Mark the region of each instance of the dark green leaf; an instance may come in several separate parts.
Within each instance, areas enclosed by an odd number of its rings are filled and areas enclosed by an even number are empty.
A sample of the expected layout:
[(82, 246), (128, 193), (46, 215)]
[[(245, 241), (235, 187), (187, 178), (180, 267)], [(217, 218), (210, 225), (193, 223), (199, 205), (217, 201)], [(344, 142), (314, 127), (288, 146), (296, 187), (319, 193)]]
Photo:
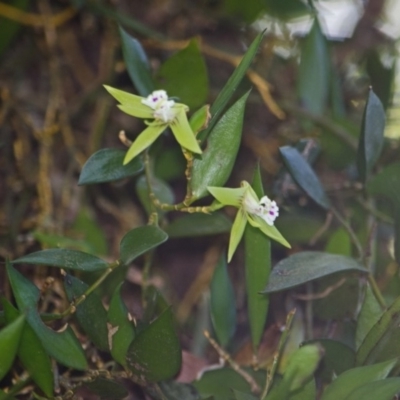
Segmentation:
[(382, 104), (371, 88), (370, 90), (364, 111), (358, 149), (357, 160), (357, 165), (360, 179), (365, 183), (369, 174), (380, 155), (384, 142), (385, 112)]
[[(260, 294), (267, 284), (271, 268), (271, 240), (258, 229), (247, 223), (244, 235), (245, 243), (245, 262), (246, 286), (249, 320), (253, 349), (256, 352), (262, 337), (268, 312), (269, 302), (269, 296), (265, 294)], [(264, 193), (259, 166), (258, 165), (253, 179), (252, 186), (259, 198), (263, 197)]]
[(61, 332), (56, 332), (44, 324), (36, 308), (36, 305), (39, 299), (40, 293), (39, 289), (16, 270), (8, 263), (7, 270), (9, 279), (19, 310), (24, 313), (29, 324), (34, 331), (49, 355), (57, 360), (61, 364), (74, 369), (83, 370), (87, 368), (86, 358), (80, 345), (72, 330), (69, 326)]
[(274, 0), (264, 0), (265, 10), (267, 14), (282, 20), (287, 20), (304, 15), (310, 13), (310, 9), (305, 3), (300, 0), (282, 0), (278, 1)]
[[(213, 396), (215, 400), (232, 400), (232, 390), (234, 389), (243, 392), (250, 392), (250, 386), (248, 382), (246, 382), (244, 378), (232, 369), (227, 367), (204, 372), (199, 380), (193, 382), (193, 386), (198, 390), (202, 397)], [(265, 380), (265, 371), (248, 369), (244, 370), (251, 375), (262, 388)]]
[(190, 237), (194, 237), (219, 234), (229, 232), (232, 225), (231, 221), (223, 213), (215, 212), (212, 214), (206, 214), (200, 213), (188, 214), (178, 218), (168, 225), (166, 231), (170, 238)]
[(215, 268), (210, 287), (210, 303), (212, 323), (219, 343), (222, 347), (226, 347), (232, 338), (236, 329), (236, 306), (234, 289), (228, 273), (225, 256), (221, 256)]
[(161, 391), (167, 400), (200, 400), (200, 396), (197, 391), (192, 385), (178, 382), (173, 380), (161, 382), (158, 385)]
[(325, 209), (330, 209), (330, 201), (325, 192), (317, 176), (311, 167), (298, 151), (297, 149), (290, 146), (284, 146), (279, 149), (283, 159), (283, 160), (291, 175), (298, 185), (318, 204)]
[[(347, 399), (352, 398), (351, 395), (357, 389), (362, 387), (369, 382), (379, 383), (378, 381), (385, 379), (393, 368), (397, 361), (398, 360), (391, 360), (378, 364), (351, 369), (341, 374), (328, 386), (324, 392), (321, 400), (330, 400)], [(354, 397), (355, 400), (366, 398), (381, 400), (383, 398), (374, 396), (370, 397)]]
[[(0, 56), (3, 56), (3, 52), (7, 49), (13, 39), (18, 32), (21, 26), (21, 24), (12, 20), (8, 19), (4, 17), (0, 17), (1, 34), (0, 37)], [(16, 8), (21, 10), (25, 10), (29, 4), (29, 0), (14, 0), (7, 2), (12, 6)]]
[(377, 323), (383, 312), (381, 307), (371, 289), (368, 283), (365, 285), (364, 298), (363, 303), (359, 314), (357, 319), (356, 340), (356, 348), (358, 349), (373, 326)]
[(106, 182), (119, 180), (125, 178), (130, 177), (137, 174), (143, 170), (143, 166), (139, 158), (137, 158), (125, 165), (122, 165), (127, 151), (116, 149), (106, 148), (98, 151), (89, 158), (84, 165), (81, 172), (78, 184), (83, 185)]
[(23, 330), (25, 317), (21, 315), (14, 321), (10, 323), (0, 330), (0, 380), (7, 374), (12, 365), (18, 349), (22, 332)]
[(49, 249), (32, 253), (12, 261), (13, 264), (19, 263), (38, 264), (46, 265), (63, 268), (83, 271), (90, 272), (103, 270), (108, 268), (108, 263), (101, 259), (90, 254), (68, 249)]
[(263, 36), (263, 32), (258, 34), (248, 49), (237, 68), (235, 70), (215, 100), (210, 109), (211, 117), (207, 128), (200, 133), (199, 137), (201, 140), (205, 140), (214, 127), (228, 102), (236, 90), (251, 64), (260, 46)]
[(346, 344), (332, 339), (316, 339), (311, 341), (305, 342), (308, 344), (317, 342), (323, 347), (325, 352), (323, 360), (318, 370), (318, 372), (324, 382), (331, 382), (333, 374), (338, 375), (349, 369), (354, 367), (355, 361), (355, 351)]
[(233, 394), (234, 392), (235, 398), (237, 400), (258, 400), (258, 398), (253, 395), (249, 393), (246, 393), (233, 389)]
[[(170, 204), (174, 203), (174, 195), (170, 187), (167, 183), (160, 179), (152, 176), (151, 183), (152, 190), (155, 196), (160, 202)], [(151, 201), (149, 197), (149, 192), (146, 177), (143, 175), (137, 180), (136, 185), (136, 191), (140, 201), (148, 214), (151, 214), (152, 211), (151, 206)]]
[(135, 329), (133, 324), (128, 317), (128, 311), (121, 297), (121, 290), (122, 282), (116, 289), (111, 299), (107, 315), (108, 321), (111, 326), (109, 326), (110, 348), (113, 358), (122, 365), (126, 367), (126, 355), (128, 348), (135, 336)]
[[(393, 400), (396, 394), (400, 393), (400, 378), (385, 378), (387, 379), (376, 382), (371, 382), (367, 383), (363, 386), (353, 391), (345, 400), (375, 399), (378, 400)], [(334, 399), (338, 399), (337, 397)]]
[(151, 93), (154, 89), (154, 84), (151, 75), (151, 69), (146, 55), (140, 43), (135, 38), (131, 36), (119, 25), (119, 32), (121, 37), (123, 57), (127, 68), (128, 73), (139, 94), (144, 97)]
[(181, 366), (181, 350), (178, 337), (175, 331), (172, 309), (168, 308), (153, 322), (139, 333), (129, 347), (126, 359), (128, 368), (140, 378), (149, 382), (157, 382), (161, 380), (172, 378), (179, 370)]
[(367, 273), (367, 270), (356, 261), (351, 258), (339, 255), (335, 255), (322, 252), (305, 251), (297, 253), (281, 261), (273, 268), (268, 284), (262, 293), (270, 293), (288, 289), (313, 280), (339, 272), (350, 272)]
[(91, 392), (96, 395), (102, 400), (116, 400), (123, 399), (127, 397), (129, 393), (123, 384), (114, 380), (106, 379), (102, 377), (97, 377), (94, 381), (83, 384), (83, 387), (88, 389)]
[(312, 29), (302, 43), (301, 48), (301, 54), (298, 77), (298, 90), (300, 99), (305, 108), (314, 114), (319, 115), (323, 113), (326, 107), (330, 76), (330, 58), (327, 45), (326, 40), (321, 31), (317, 18), (315, 18)]
[(249, 94), (248, 92), (238, 100), (222, 117), (211, 132), (206, 148), (200, 158), (196, 158), (193, 163), (192, 178), (192, 191), (194, 198), (199, 199), (209, 194), (206, 186), (224, 186), (231, 173), (241, 141), (243, 119), (246, 101)]
[(32, 237), (40, 243), (43, 247), (48, 248), (59, 248), (77, 250), (75, 251), (89, 252), (92, 250), (90, 245), (84, 241), (75, 239), (68, 237), (60, 235), (49, 233), (45, 233), (37, 231), (32, 232)]
[(122, 239), (120, 245), (120, 260), (122, 264), (129, 264), (136, 258), (141, 255), (165, 242), (168, 238), (168, 235), (162, 230), (156, 226), (152, 225), (148, 225), (133, 229), (126, 234)]
[(191, 108), (196, 108), (202, 105), (206, 101), (208, 94), (208, 79), (206, 66), (202, 55), (199, 46), (197, 39), (192, 39), (187, 47), (170, 57), (160, 68), (156, 76), (158, 83), (158, 87), (166, 90), (169, 96), (178, 97), (180, 102), (186, 104)]
[[(51, 361), (38, 337), (29, 325), (25, 323), (20, 341), (20, 343), (17, 354), (22, 364), (38, 387), (50, 398), (53, 394), (54, 381)], [(20, 315), (17, 309), (12, 306), (5, 298), (2, 302), (7, 322), (15, 321)]]
[(160, 151), (153, 155), (151, 153), (150, 155), (154, 161), (154, 175), (163, 181), (169, 182), (174, 180), (179, 179), (184, 176), (185, 171), (186, 167), (186, 162), (184, 157), (182, 153), (182, 149), (179, 146), (167, 147), (164, 146)]
[(356, 365), (370, 364), (376, 362), (389, 360), (395, 357), (400, 357), (400, 342), (398, 339), (398, 331), (400, 324), (400, 296), (394, 302), (382, 315), (380, 319), (373, 326), (366, 335), (357, 352), (356, 361)]
[[(99, 296), (94, 292), (93, 292), (87, 296), (84, 301), (77, 306), (75, 315), (82, 329), (97, 348), (102, 351), (109, 351), (108, 341), (107, 318), (107, 313)], [(66, 275), (64, 282), (64, 287), (69, 301), (72, 302), (84, 294), (89, 287), (88, 285), (72, 275)]]

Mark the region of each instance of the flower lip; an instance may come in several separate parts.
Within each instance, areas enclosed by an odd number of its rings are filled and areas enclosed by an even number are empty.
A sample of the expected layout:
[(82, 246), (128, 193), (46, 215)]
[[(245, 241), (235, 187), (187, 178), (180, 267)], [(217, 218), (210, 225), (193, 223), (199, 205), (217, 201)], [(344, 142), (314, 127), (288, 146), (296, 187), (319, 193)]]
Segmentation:
[(169, 100), (167, 94), (165, 90), (156, 90), (151, 93), (147, 98), (141, 100), (142, 104), (147, 106), (154, 110), (153, 115), (154, 119), (166, 123), (172, 122), (175, 118), (177, 114), (177, 111), (173, 109), (175, 102), (174, 100)]
[(255, 215), (263, 219), (268, 225), (273, 226), (275, 220), (279, 215), (279, 209), (275, 201), (273, 201), (266, 196), (263, 196), (259, 201), (255, 196), (250, 190), (247, 190), (244, 196), (243, 203), (243, 207), (246, 212), (250, 214)]

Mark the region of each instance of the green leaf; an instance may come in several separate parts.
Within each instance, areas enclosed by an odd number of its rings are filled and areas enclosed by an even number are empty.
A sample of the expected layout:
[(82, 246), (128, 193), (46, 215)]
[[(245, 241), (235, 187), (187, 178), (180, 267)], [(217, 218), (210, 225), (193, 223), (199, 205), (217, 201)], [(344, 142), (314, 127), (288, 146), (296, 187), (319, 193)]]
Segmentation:
[(369, 174), (381, 153), (384, 141), (385, 113), (382, 103), (372, 90), (370, 89), (363, 116), (357, 156), (357, 165), (360, 179), (365, 183)]
[[(100, 297), (94, 291), (86, 297), (84, 301), (77, 306), (75, 316), (81, 327), (88, 337), (99, 350), (104, 351), (109, 351), (108, 341), (107, 318), (107, 313), (103, 305)], [(64, 281), (64, 286), (69, 302), (73, 302), (78, 298), (85, 293), (89, 286), (77, 278), (71, 275), (66, 275)]]
[(129, 264), (136, 258), (141, 255), (165, 242), (168, 238), (168, 235), (162, 230), (156, 226), (152, 225), (148, 225), (133, 229), (126, 234), (122, 239), (120, 245), (120, 260), (122, 264)]
[(20, 340), (24, 325), (25, 318), (22, 315), (14, 321), (10, 323), (0, 330), (0, 380), (7, 374), (10, 368), (11, 368), (19, 346)]
[(151, 75), (151, 69), (146, 55), (139, 41), (130, 35), (119, 25), (119, 31), (122, 43), (122, 51), (127, 70), (132, 82), (141, 96), (145, 97), (154, 90), (154, 84)]
[(196, 135), (198, 132), (206, 127), (211, 116), (209, 111), (210, 107), (209, 105), (204, 105), (194, 113), (192, 115), (190, 118), (189, 123), (192, 130)]
[(78, 251), (86, 252), (90, 252), (92, 250), (90, 246), (85, 241), (79, 240), (64, 236), (50, 233), (45, 233), (37, 231), (32, 232), (32, 237), (40, 243), (43, 247), (60, 248), (66, 248)]
[(228, 232), (231, 230), (232, 223), (223, 213), (215, 212), (211, 214), (196, 213), (185, 215), (174, 220), (166, 227), (166, 232), (170, 238), (195, 237), (211, 235), (215, 235)]
[(238, 66), (230, 77), (210, 108), (211, 119), (210, 120), (207, 128), (199, 134), (199, 138), (204, 141), (213, 129), (215, 125), (235, 91), (239, 85), (251, 64), (260, 46), (263, 36), (263, 32), (258, 34), (249, 47)]
[(207, 186), (223, 186), (229, 177), (236, 159), (241, 140), (244, 112), (246, 102), (249, 92), (244, 95), (225, 113), (212, 130), (208, 140), (207, 147), (200, 158), (196, 158), (193, 163), (192, 178), (192, 192), (195, 199), (200, 199), (208, 194)]
[(324, 353), (320, 345), (316, 344), (309, 344), (301, 347), (294, 352), (289, 359), (281, 381), (277, 385), (267, 398), (269, 400), (278, 400), (290, 398), (290, 394), (293, 393), (302, 388), (311, 380), (318, 365)]
[[(253, 351), (256, 352), (262, 337), (268, 312), (269, 302), (269, 296), (259, 293), (266, 287), (271, 269), (271, 240), (258, 229), (248, 224), (246, 227), (244, 235), (245, 241), (245, 265), (246, 281), (247, 303), (250, 328), (253, 347)], [(259, 164), (253, 177), (253, 189), (260, 199), (264, 196)]]
[(117, 107), (127, 114), (138, 118), (149, 119), (154, 119), (153, 110), (148, 106), (142, 103), (143, 97), (138, 96), (106, 85), (103, 86), (109, 93), (112, 96), (121, 104)]
[[(0, 37), (0, 56), (3, 56), (4, 52), (10, 44), (18, 32), (21, 26), (21, 24), (12, 20), (8, 19), (4, 17), (0, 17), (1, 34)], [(11, 6), (21, 10), (25, 10), (29, 4), (29, 0), (13, 0), (8, 2)]]
[(319, 115), (323, 113), (326, 107), (330, 77), (330, 57), (327, 46), (326, 39), (322, 33), (317, 18), (315, 18), (312, 29), (302, 43), (301, 48), (301, 55), (298, 76), (298, 91), (300, 99), (305, 108), (314, 114)]
[(211, 317), (215, 333), (218, 339), (219, 344), (224, 348), (228, 345), (233, 336), (236, 329), (236, 306), (234, 289), (228, 273), (226, 261), (224, 256), (221, 256), (215, 268), (213, 276), (210, 285), (210, 299)]
[(378, 321), (374, 324), (365, 337), (357, 352), (356, 361), (356, 365), (370, 364), (375, 362), (384, 361), (391, 359), (394, 357), (400, 357), (400, 343), (398, 339), (398, 328), (400, 324), (400, 296), (394, 302), (382, 315)]
[[(26, 322), (23, 329), (17, 354), (18, 358), (33, 380), (44, 393), (50, 398), (53, 394), (54, 381), (51, 361), (38, 337), (29, 325)], [(6, 299), (2, 299), (2, 303), (5, 314), (6, 321), (9, 323), (18, 319), (20, 314), (16, 308), (10, 303)]]
[(47, 265), (51, 266), (88, 272), (99, 271), (108, 268), (108, 263), (101, 259), (90, 254), (68, 249), (49, 249), (32, 253), (12, 261), (12, 264), (22, 263)]
[(113, 294), (110, 303), (107, 315), (108, 322), (112, 326), (109, 326), (109, 334), (110, 348), (112, 356), (115, 360), (125, 367), (126, 367), (126, 356), (129, 346), (132, 342), (135, 336), (135, 327), (128, 317), (129, 313), (121, 297), (121, 289), (123, 282), (116, 288)]
[[(181, 383), (173, 380), (161, 382), (158, 385), (161, 391), (167, 400), (200, 400), (200, 397), (196, 389), (190, 384)], [(155, 393), (153, 398), (157, 398)], [(145, 388), (150, 390), (150, 387)]]
[(386, 167), (379, 173), (371, 178), (367, 186), (369, 194), (383, 197), (390, 201), (394, 209), (395, 227), (395, 257), (398, 262), (400, 261), (400, 163), (393, 163)]
[(364, 298), (363, 303), (359, 314), (357, 319), (356, 338), (356, 348), (359, 348), (366, 337), (371, 328), (376, 324), (383, 313), (380, 305), (376, 299), (368, 283), (365, 285)]
[(225, 206), (233, 206), (238, 208), (241, 207), (241, 204), (246, 191), (245, 187), (236, 188), (232, 188), (216, 187), (208, 186), (207, 190), (216, 198), (216, 200)]
[(301, 155), (296, 148), (289, 146), (284, 146), (279, 149), (283, 159), (283, 160), (291, 175), (298, 185), (318, 204), (325, 209), (329, 209), (331, 205), (329, 200), (317, 176), (311, 167)]
[(160, 179), (168, 182), (183, 178), (186, 168), (186, 161), (183, 155), (181, 148), (177, 146), (165, 147), (166, 146), (160, 147), (160, 151), (157, 151), (155, 155), (151, 154), (150, 155), (154, 164), (154, 176)]
[(345, 400), (375, 399), (384, 400), (390, 400), (394, 399), (396, 394), (400, 393), (400, 378), (385, 378), (387, 379), (376, 382), (370, 382), (352, 392)]
[[(173, 204), (175, 199), (171, 187), (164, 181), (155, 177), (151, 177), (151, 187), (153, 192), (155, 196), (160, 202), (169, 204)], [(149, 192), (146, 178), (143, 174), (137, 181), (136, 184), (136, 191), (140, 201), (143, 206), (148, 214), (150, 215), (152, 211), (151, 206), (152, 202), (149, 197)], [(160, 213), (163, 211), (159, 211)]]
[(141, 161), (137, 159), (127, 165), (123, 165), (123, 161), (126, 154), (125, 150), (106, 148), (100, 150), (95, 153), (87, 160), (82, 169), (79, 179), (78, 184), (83, 185), (106, 182), (114, 181), (136, 175), (143, 170), (143, 165)]
[(247, 223), (247, 219), (242, 209), (239, 209), (237, 213), (231, 230), (229, 242), (228, 257), (228, 263), (230, 262), (241, 240)]
[(188, 121), (185, 110), (181, 109), (176, 116), (176, 118), (170, 123), (170, 127), (174, 135), (180, 146), (194, 153), (201, 154), (202, 152), (194, 134)]
[[(395, 365), (398, 360), (392, 360), (373, 365), (355, 368), (349, 370), (342, 373), (328, 386), (324, 392), (321, 400), (328, 400), (349, 399), (353, 397), (350, 396), (357, 389), (362, 387), (369, 382), (380, 383), (376, 382), (386, 378)], [(354, 397), (354, 399), (370, 398), (380, 400), (383, 398), (368, 395), (367, 397)]]
[(105, 377), (97, 377), (96, 379), (90, 382), (82, 384), (82, 386), (87, 389), (91, 392), (96, 395), (102, 400), (114, 400), (125, 399), (129, 394), (129, 393), (125, 386), (121, 383), (114, 380), (103, 378)]
[(270, 293), (285, 290), (319, 278), (340, 272), (352, 272), (367, 273), (366, 269), (353, 259), (348, 257), (320, 252), (307, 251), (297, 253), (279, 262), (273, 269), (267, 286), (262, 293)]
[(168, 308), (153, 322), (139, 333), (129, 347), (126, 359), (128, 368), (140, 378), (149, 382), (157, 382), (166, 379), (172, 378), (179, 370), (181, 366), (181, 350), (178, 337), (175, 331), (172, 309)]
[(246, 393), (233, 389), (233, 394), (234, 392), (235, 398), (237, 400), (257, 400), (258, 398), (249, 393)]
[(156, 78), (158, 87), (167, 91), (169, 96), (178, 97), (182, 103), (186, 104), (191, 108), (196, 108), (202, 105), (207, 100), (209, 83), (208, 82), (207, 69), (199, 47), (198, 39), (192, 39), (189, 43), (187, 47), (172, 55), (160, 68), (157, 73)]
[[(200, 379), (193, 382), (193, 386), (199, 391), (201, 398), (205, 398), (208, 396), (213, 396), (215, 400), (232, 400), (232, 390), (237, 390), (243, 392), (250, 392), (250, 385), (244, 378), (232, 369), (227, 367), (208, 371), (206, 371), (202, 374)], [(262, 388), (265, 380), (265, 371), (260, 370), (256, 371), (248, 368), (243, 369), (250, 374)]]
[(24, 313), (29, 324), (41, 342), (47, 353), (61, 364), (74, 369), (83, 370), (87, 368), (86, 358), (80, 345), (72, 330), (69, 326), (61, 332), (56, 332), (44, 324), (36, 308), (36, 305), (39, 299), (40, 293), (39, 289), (16, 270), (8, 262), (7, 267), (8, 275), (12, 290), (14, 294), (19, 310)]
[(322, 365), (319, 367), (318, 372), (324, 382), (331, 382), (334, 375), (339, 375), (348, 370), (354, 367), (355, 361), (355, 351), (345, 343), (331, 339), (314, 339), (316, 340), (307, 341), (306, 344), (319, 343), (324, 349), (324, 356)]
[(123, 165), (126, 165), (147, 148), (151, 146), (156, 139), (160, 136), (167, 127), (167, 124), (155, 124), (149, 126), (143, 131), (137, 137), (127, 151), (123, 161)]

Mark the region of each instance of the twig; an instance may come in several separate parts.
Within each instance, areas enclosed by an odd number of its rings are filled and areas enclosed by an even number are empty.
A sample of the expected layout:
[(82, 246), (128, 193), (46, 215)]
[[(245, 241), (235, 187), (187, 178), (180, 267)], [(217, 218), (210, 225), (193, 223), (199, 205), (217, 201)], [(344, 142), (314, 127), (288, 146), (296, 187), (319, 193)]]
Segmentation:
[(319, 293), (308, 295), (310, 294), (303, 295), (301, 294), (293, 295), (294, 298), (304, 301), (307, 301), (319, 299), (327, 297), (330, 293), (337, 289), (341, 286), (346, 282), (346, 277), (345, 279), (344, 277), (334, 284), (328, 287), (323, 291)]

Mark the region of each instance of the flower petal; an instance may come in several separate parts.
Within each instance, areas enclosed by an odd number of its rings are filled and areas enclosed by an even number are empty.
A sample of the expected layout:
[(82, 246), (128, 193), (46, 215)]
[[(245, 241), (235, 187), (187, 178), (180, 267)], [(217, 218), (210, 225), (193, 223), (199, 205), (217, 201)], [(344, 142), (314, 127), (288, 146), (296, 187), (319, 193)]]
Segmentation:
[(243, 210), (239, 209), (231, 229), (229, 244), (228, 255), (228, 262), (230, 262), (235, 251), (242, 237), (247, 223), (247, 219), (245, 214)]
[[(252, 216), (248, 215), (248, 219), (250, 223), (249, 217), (250, 218), (251, 218), (255, 221), (258, 226), (259, 229), (266, 235), (272, 239), (280, 243), (286, 247), (291, 248), (291, 246), (278, 230), (275, 226), (271, 226), (259, 216), (253, 215)], [(256, 225), (251, 224), (254, 226)]]
[(105, 89), (118, 101), (121, 103), (118, 107), (124, 112), (128, 114), (139, 118), (152, 119), (154, 111), (149, 107), (141, 102), (143, 99), (142, 97), (135, 95), (104, 85)]
[(182, 147), (194, 153), (202, 154), (202, 151), (190, 126), (185, 112), (183, 107), (179, 107), (176, 118), (170, 123), (170, 126), (176, 139), (181, 146)]
[(245, 193), (246, 189), (242, 188), (232, 188), (214, 187), (210, 186), (206, 188), (221, 204), (226, 205), (234, 206), (240, 209), (242, 199)]
[(128, 150), (125, 156), (123, 164), (125, 165), (153, 143), (163, 131), (167, 128), (167, 124), (155, 124), (149, 126), (142, 132), (139, 135)]

